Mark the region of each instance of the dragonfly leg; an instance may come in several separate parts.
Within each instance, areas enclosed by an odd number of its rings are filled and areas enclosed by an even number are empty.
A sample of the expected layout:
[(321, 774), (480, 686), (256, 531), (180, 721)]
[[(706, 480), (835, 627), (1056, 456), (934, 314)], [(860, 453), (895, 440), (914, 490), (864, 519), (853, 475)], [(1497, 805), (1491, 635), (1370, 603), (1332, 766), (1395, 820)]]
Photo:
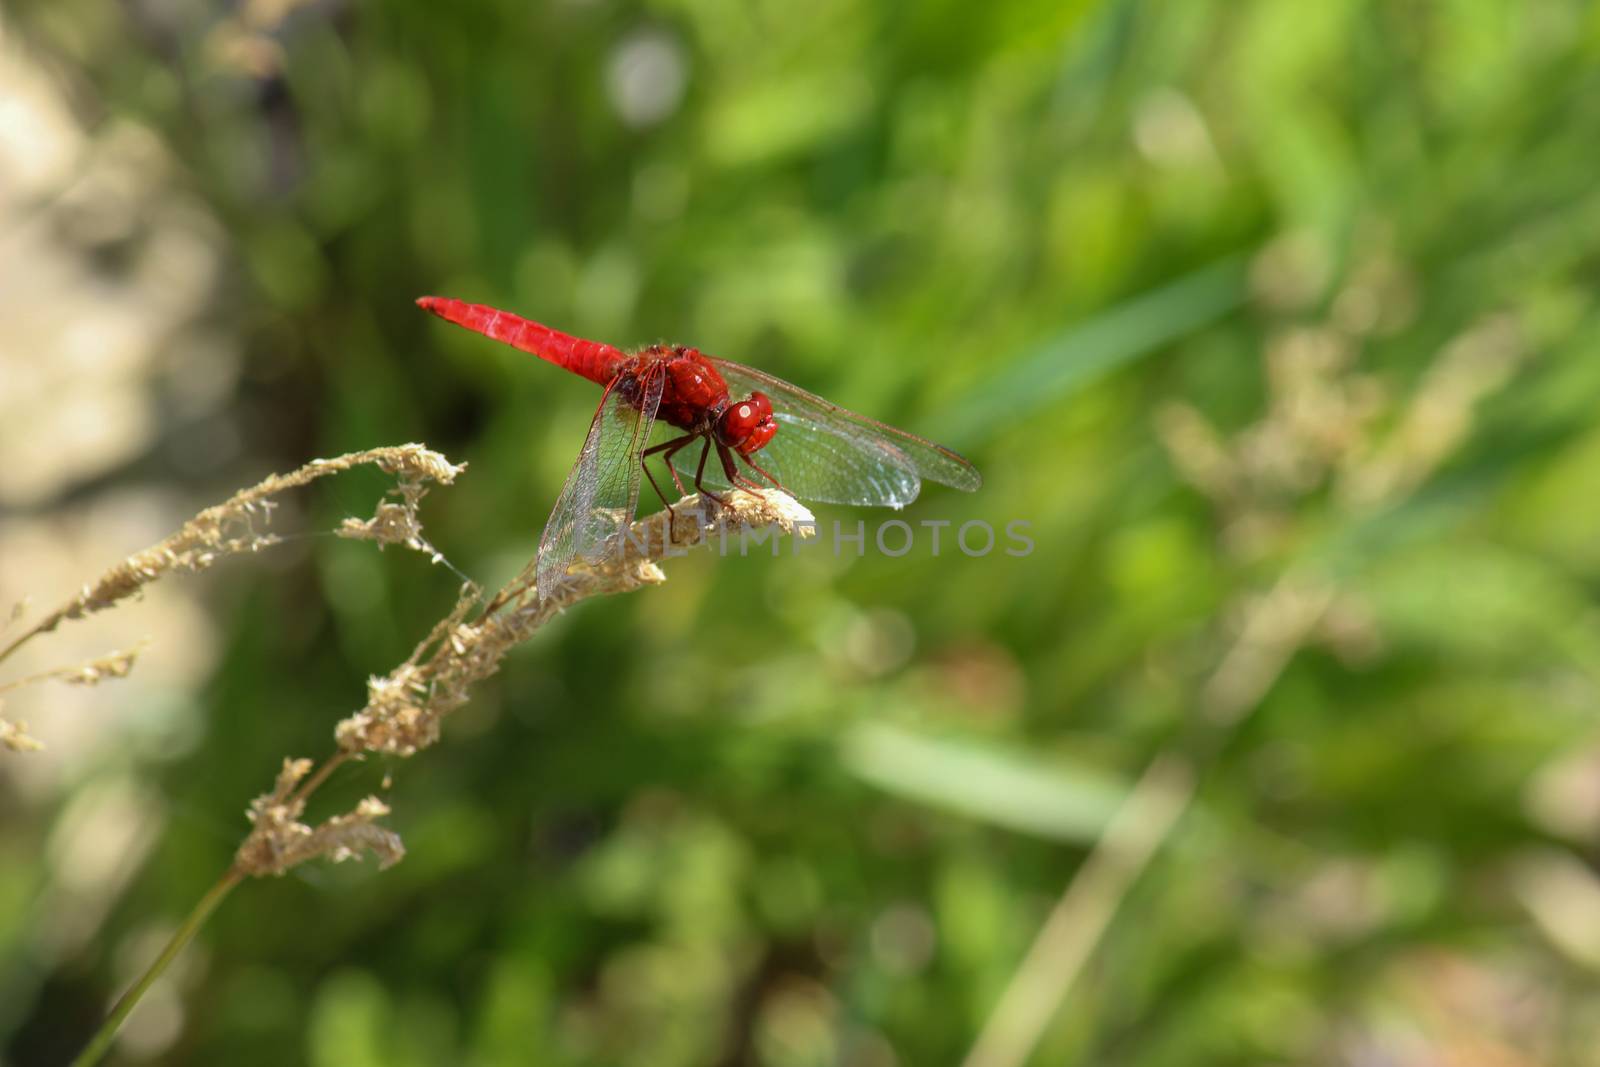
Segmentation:
[(681, 495), (687, 495), (687, 491), (676, 469), (671, 463), (671, 457), (678, 451), (696, 439), (698, 435), (690, 433), (647, 449), (641, 453), (642, 459), (661, 451), (663, 461), (672, 477), (675, 485)]
[(749, 490), (759, 490), (763, 487), (739, 471), (731, 449), (719, 443), (718, 447), (719, 457), (722, 463), (726, 477), (732, 487)]
[(748, 456), (739, 453), (739, 458), (743, 460), (748, 466), (765, 478), (775, 487), (784, 492), (793, 495), (781, 482), (778, 478), (757, 463)]
[[(694, 482), (696, 490), (700, 492), (702, 496), (712, 500), (720, 506), (726, 506), (729, 502), (724, 498), (712, 492), (704, 486), (703, 481), (704, 472), (712, 441), (711, 437), (707, 436), (705, 441), (697, 468)], [(719, 452), (727, 451), (719, 444)]]
[(675, 512), (650, 471), (648, 464), (648, 458), (659, 451), (681, 497), (687, 492), (678, 473), (671, 463), (672, 456), (695, 438), (696, 434), (687, 434), (680, 437), (644, 450), (641, 454), (641, 466), (646, 476), (667, 510), (669, 517), (669, 539), (676, 526)]

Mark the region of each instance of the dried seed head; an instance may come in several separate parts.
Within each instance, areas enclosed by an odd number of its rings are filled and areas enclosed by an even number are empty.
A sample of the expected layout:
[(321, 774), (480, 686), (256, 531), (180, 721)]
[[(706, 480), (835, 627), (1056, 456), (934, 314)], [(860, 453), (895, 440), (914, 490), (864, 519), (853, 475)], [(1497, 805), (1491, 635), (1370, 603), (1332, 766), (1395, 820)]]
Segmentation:
[(372, 518), (365, 520), (347, 518), (336, 532), (341, 537), (372, 541), (381, 547), (394, 544), (427, 554), (436, 562), (443, 562), (443, 557), (423, 536), (418, 507), (430, 483), (450, 484), (466, 465), (452, 465), (442, 455), (417, 446), (405, 446), (412, 451), (401, 451), (376, 461), (382, 470), (397, 475), (397, 484), (387, 495), (398, 499), (380, 501)]
[(441, 719), (467, 702), (473, 685), (494, 673), (509, 650), (526, 639), (559, 610), (590, 596), (624, 592), (666, 580), (657, 560), (692, 546), (741, 529), (774, 526), (784, 532), (806, 537), (815, 533), (812, 515), (791, 497), (778, 491), (758, 493), (736, 491), (704, 526), (689, 519), (697, 504), (692, 497), (676, 506), (678, 526), (670, 540), (665, 511), (634, 523), (618, 556), (599, 565), (576, 564), (569, 570), (552, 598), (537, 597), (535, 560), (474, 619), (467, 619), (480, 594), (476, 586), (464, 585), (455, 607), (432, 631), (405, 662), (385, 676), (369, 679), (367, 705), (338, 725), (335, 735), (341, 750), (348, 753), (374, 752), (408, 757), (438, 741)]
[(44, 746), (28, 734), (26, 722), (12, 722), (0, 717), (0, 748), (17, 753), (41, 750)]
[(133, 595), (168, 572), (199, 572), (225, 556), (256, 551), (279, 542), (277, 536), (257, 530), (257, 522), (270, 522), (273, 496), (361, 465), (374, 465), (397, 477), (398, 502), (384, 502), (367, 531), (367, 524), (356, 523), (364, 532), (345, 534), (390, 543), (402, 543), (440, 558), (421, 536), (415, 508), (431, 483), (451, 484), (465, 468), (420, 444), (407, 444), (364, 451), (312, 462), (287, 475), (273, 475), (216, 506), (201, 511), (166, 539), (124, 559), (0, 651), (0, 659), (34, 636), (51, 631), (63, 621), (99, 612)]
[(53, 676), (70, 684), (89, 686), (96, 685), (107, 679), (126, 677), (129, 673), (148, 642), (142, 642), (132, 648), (113, 652), (107, 655), (74, 667), (53, 672)]
[(365, 797), (351, 813), (334, 817), (313, 828), (300, 821), (306, 800), (295, 791), (312, 768), (310, 759), (286, 760), (272, 792), (253, 800), (248, 815), (254, 827), (235, 855), (235, 869), (252, 876), (281, 875), (299, 864), (322, 856), (339, 863), (367, 852), (377, 856), (381, 870), (399, 862), (405, 850), (398, 835), (376, 823), (390, 809), (377, 797)]
[[(658, 561), (692, 546), (746, 529), (771, 527), (801, 537), (815, 535), (815, 521), (805, 508), (785, 493), (734, 491), (703, 525), (689, 518), (698, 503), (692, 496), (676, 506), (678, 527), (669, 530), (665, 511), (636, 522), (623, 542), (623, 552), (602, 564), (572, 566), (552, 597), (538, 596), (536, 559), (473, 616), (481, 590), (470, 582), (463, 585), (456, 604), (402, 663), (388, 674), (369, 679), (367, 704), (336, 727), (337, 763), (372, 752), (406, 758), (438, 741), (443, 718), (467, 702), (473, 685), (495, 673), (506, 654), (564, 608), (590, 596), (622, 592), (666, 580)], [(312, 768), (308, 761), (287, 761), (272, 792), (253, 801), (249, 815), (254, 827), (236, 855), (236, 869), (252, 875), (279, 874), (311, 858), (326, 857), (339, 861), (370, 851), (385, 868), (405, 854), (399, 837), (376, 822), (388, 810), (379, 799), (370, 796), (353, 811), (312, 827), (302, 822), (306, 792), (321, 779), (305, 780)], [(402, 476), (397, 492), (402, 500), (383, 507), (412, 508), (422, 489)], [(399, 543), (381, 535), (385, 513), (382, 506), (373, 524), (355, 524), (380, 543)], [(431, 473), (432, 480), (452, 479), (459, 468)], [(403, 521), (389, 528), (403, 533)]]

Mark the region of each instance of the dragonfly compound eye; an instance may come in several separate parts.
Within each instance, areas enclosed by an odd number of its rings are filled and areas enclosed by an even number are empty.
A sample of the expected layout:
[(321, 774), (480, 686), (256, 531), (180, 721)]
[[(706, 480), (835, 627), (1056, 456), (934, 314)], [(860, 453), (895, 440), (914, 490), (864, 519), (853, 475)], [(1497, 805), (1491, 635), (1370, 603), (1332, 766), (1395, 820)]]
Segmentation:
[(771, 402), (762, 392), (754, 392), (746, 400), (734, 402), (723, 412), (718, 425), (718, 436), (722, 443), (733, 447), (747, 456), (765, 446), (777, 432), (777, 425), (773, 417)]

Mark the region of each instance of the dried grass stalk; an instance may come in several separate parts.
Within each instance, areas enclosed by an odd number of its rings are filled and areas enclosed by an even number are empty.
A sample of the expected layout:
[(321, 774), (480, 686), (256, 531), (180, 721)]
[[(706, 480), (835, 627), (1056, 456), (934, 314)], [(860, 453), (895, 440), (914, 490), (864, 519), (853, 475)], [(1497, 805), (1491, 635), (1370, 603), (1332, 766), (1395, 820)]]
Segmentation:
[(108, 679), (121, 678), (128, 675), (148, 642), (141, 642), (130, 649), (114, 651), (106, 655), (73, 666), (54, 669), (0, 685), (0, 693), (47, 680), (57, 680), (71, 685), (92, 686)]
[(397, 834), (374, 824), (376, 820), (390, 811), (376, 796), (363, 799), (352, 812), (331, 818), (314, 828), (301, 822), (307, 797), (296, 789), (312, 770), (310, 759), (285, 759), (273, 791), (252, 801), (248, 816), (255, 827), (239, 850), (234, 868), (241, 873), (281, 875), (300, 863), (321, 855), (340, 863), (368, 851), (378, 857), (380, 869), (389, 867), (404, 857), (404, 848)]
[[(449, 485), (465, 468), (416, 443), (347, 454), (333, 459), (318, 459), (287, 475), (273, 475), (220, 504), (201, 511), (166, 539), (124, 559), (0, 651), (0, 661), (34, 636), (54, 630), (62, 621), (80, 618), (105, 609), (139, 592), (143, 587), (171, 571), (195, 573), (206, 569), (225, 556), (256, 551), (279, 542), (276, 535), (257, 531), (256, 524), (270, 522), (271, 498), (285, 491), (361, 465), (375, 465), (398, 478), (399, 504), (380, 504), (379, 515), (361, 527), (362, 533), (341, 532), (385, 543), (422, 547), (426, 542), (413, 543), (416, 506), (430, 481)], [(410, 511), (410, 521), (402, 524), (384, 510), (396, 506)]]
[[(34, 637), (53, 631), (62, 622), (97, 613), (137, 594), (147, 585), (170, 572), (195, 573), (206, 569), (223, 557), (260, 550), (278, 542), (278, 537), (257, 528), (270, 522), (273, 496), (361, 465), (374, 465), (396, 477), (396, 483), (371, 520), (347, 520), (337, 533), (343, 536), (402, 546), (424, 552), (437, 562), (443, 558), (422, 536), (417, 510), (431, 483), (450, 484), (466, 467), (450, 463), (444, 456), (415, 443), (373, 449), (312, 462), (287, 475), (273, 475), (216, 506), (203, 510), (166, 539), (126, 558), (0, 649), (0, 662)], [(0, 687), (0, 691), (53, 678), (84, 685), (129, 673), (139, 649), (111, 654), (78, 667), (45, 672)], [(0, 744), (14, 752), (40, 747), (19, 725), (0, 721)], [(11, 616), (15, 621), (23, 607), (19, 603)]]
[[(199, 902), (163, 950), (114, 1007), (74, 1066), (96, 1063), (131, 1010), (233, 888), (246, 877), (278, 876), (316, 857), (338, 862), (371, 853), (383, 869), (404, 858), (400, 836), (377, 822), (390, 811), (381, 799), (368, 795), (354, 809), (313, 826), (304, 821), (308, 799), (340, 765), (374, 752), (406, 758), (438, 741), (442, 720), (469, 699), (471, 686), (496, 672), (507, 653), (560, 611), (588, 597), (629, 591), (666, 580), (659, 561), (711, 540), (772, 528), (803, 538), (815, 535), (815, 521), (806, 509), (785, 493), (734, 491), (707, 516), (699, 498), (684, 498), (675, 508), (632, 523), (620, 536), (618, 550), (603, 562), (574, 564), (549, 597), (539, 597), (535, 559), (474, 615), (481, 591), (468, 581), (454, 606), (402, 664), (386, 675), (369, 680), (367, 704), (335, 728), (336, 751), (315, 769), (308, 759), (286, 759), (271, 791), (253, 800), (247, 813), (252, 825), (231, 866)], [(422, 536), (416, 509), (430, 482), (450, 484), (463, 468), (420, 446), (408, 445), (317, 461), (288, 476), (272, 478), (197, 516), (170, 538), (125, 561), (1, 652), (0, 659), (36, 633), (118, 602), (170, 570), (200, 570), (228, 553), (254, 550), (273, 541), (251, 525), (273, 494), (362, 463), (374, 463), (399, 477), (396, 488), (370, 521), (345, 523), (341, 535), (417, 549), (441, 559)], [(64, 673), (83, 683), (124, 673), (133, 661), (131, 652)], [(35, 745), (22, 725), (0, 721), (0, 745), (19, 751)]]
[(272, 792), (257, 798), (251, 805), (252, 831), (236, 854), (235, 872), (250, 875), (280, 874), (299, 863), (322, 855), (341, 860), (363, 850), (375, 853), (384, 867), (404, 855), (399, 838), (372, 821), (388, 811), (375, 798), (314, 828), (301, 821), (306, 799), (337, 766), (371, 752), (407, 758), (438, 741), (443, 718), (469, 701), (472, 686), (495, 673), (506, 655), (562, 610), (592, 596), (626, 592), (666, 580), (659, 562), (700, 544), (770, 528), (804, 538), (816, 533), (813, 516), (789, 495), (777, 491), (749, 492), (730, 492), (726, 504), (705, 514), (697, 497), (684, 498), (670, 516), (664, 511), (633, 523), (621, 539), (618, 552), (601, 564), (573, 564), (554, 596), (539, 598), (534, 561), (474, 615), (480, 590), (468, 583), (454, 606), (405, 661), (386, 675), (369, 679), (367, 704), (335, 727), (336, 751), (313, 776), (309, 760), (288, 761)]

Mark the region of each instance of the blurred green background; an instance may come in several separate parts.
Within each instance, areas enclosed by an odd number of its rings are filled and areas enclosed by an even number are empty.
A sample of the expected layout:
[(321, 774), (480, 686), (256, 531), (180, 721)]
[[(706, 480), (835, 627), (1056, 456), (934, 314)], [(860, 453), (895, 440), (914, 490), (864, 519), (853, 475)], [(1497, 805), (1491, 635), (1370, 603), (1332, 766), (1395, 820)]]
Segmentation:
[[(127, 1026), (113, 1061), (191, 1065), (921, 1065), (959, 1062), (1132, 782), (1163, 751), (1197, 768), (1195, 803), (1132, 890), (1043, 1033), (1030, 1064), (1600, 1065), (1600, 426), (1600, 14), (1564, 0), (814, 3), (721, 0), (377, 1), (7, 0), (0, 21), (0, 593), (41, 610), (234, 489), (319, 456), (415, 439), (471, 466), (422, 508), (431, 541), (474, 578), (498, 584), (528, 557), (599, 396), (590, 384), (428, 317), (411, 304), (423, 292), (478, 299), (620, 346), (671, 340), (754, 365), (968, 453), (987, 478), (975, 497), (931, 487), (903, 519), (1031, 523), (1029, 557), (933, 555), (675, 560), (665, 587), (580, 607), (537, 635), (417, 759), (344, 768), (318, 799), (324, 816), (383, 786), (410, 854), (395, 870), (321, 864), (239, 888)], [(151, 639), (132, 677), (93, 689), (37, 687), (5, 695), (47, 750), (0, 756), (0, 1063), (61, 1064), (223, 868), (284, 756), (326, 754), (334, 726), (454, 602), (456, 579), (418, 555), (312, 536), (152, 588), (141, 602), (38, 640), (5, 680)], [(307, 534), (371, 512), (385, 479), (364, 471), (286, 499), (272, 528)], [(818, 507), (823, 524), (889, 516)]]

